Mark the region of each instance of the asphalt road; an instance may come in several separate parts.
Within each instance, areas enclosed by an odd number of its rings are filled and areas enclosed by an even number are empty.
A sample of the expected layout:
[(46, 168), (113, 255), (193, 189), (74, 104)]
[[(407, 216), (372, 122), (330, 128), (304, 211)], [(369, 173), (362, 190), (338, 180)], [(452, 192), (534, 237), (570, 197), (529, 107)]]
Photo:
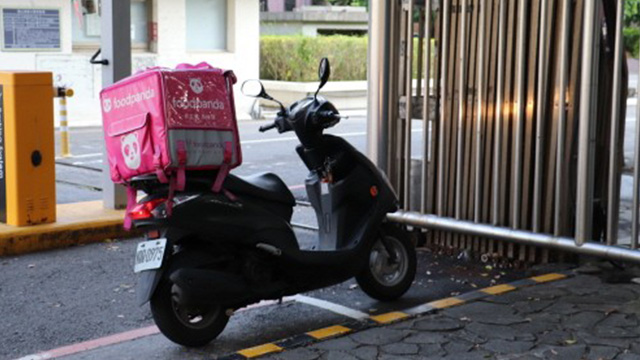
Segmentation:
[[(111, 241), (66, 249), (0, 259), (0, 355), (0, 359), (11, 359), (149, 326), (153, 324), (148, 305), (137, 307), (135, 289), (136, 280), (133, 270), (133, 255), (137, 240), (122, 241)], [(295, 301), (250, 309), (236, 313), (219, 339), (205, 348), (189, 351), (168, 341), (161, 335), (154, 335), (131, 342), (125, 342), (72, 356), (73, 359), (203, 359), (327, 326), (339, 324), (351, 319), (330, 310)], [(465, 262), (420, 250), (418, 273), (412, 289), (399, 302), (381, 303), (369, 298), (357, 288), (354, 281), (308, 293), (303, 296), (324, 300), (369, 314), (375, 314), (404, 309), (423, 303), (492, 284), (510, 281), (525, 276), (522, 272), (494, 268), (490, 270), (479, 264)], [(296, 230), (301, 242), (314, 241), (315, 232)]]

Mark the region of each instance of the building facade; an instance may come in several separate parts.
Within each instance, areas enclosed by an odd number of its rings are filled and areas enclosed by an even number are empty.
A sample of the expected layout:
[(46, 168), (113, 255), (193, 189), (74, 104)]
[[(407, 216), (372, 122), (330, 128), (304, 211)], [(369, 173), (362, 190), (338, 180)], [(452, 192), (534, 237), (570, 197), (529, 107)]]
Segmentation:
[[(205, 61), (216, 67), (234, 70), (239, 79), (236, 101), (238, 115), (242, 117), (248, 114), (254, 100), (240, 96), (239, 85), (244, 79), (259, 78), (259, 2), (252, 0), (131, 0), (132, 72), (152, 66), (174, 67), (181, 63), (197, 63)], [(74, 0), (0, 0), (0, 27), (4, 30), (0, 42), (0, 70), (32, 70), (53, 71), (55, 85), (72, 87), (76, 93), (68, 102), (70, 126), (92, 126), (101, 124), (98, 95), (101, 88), (101, 65), (91, 65), (88, 60), (100, 47), (100, 18), (98, 1)]]

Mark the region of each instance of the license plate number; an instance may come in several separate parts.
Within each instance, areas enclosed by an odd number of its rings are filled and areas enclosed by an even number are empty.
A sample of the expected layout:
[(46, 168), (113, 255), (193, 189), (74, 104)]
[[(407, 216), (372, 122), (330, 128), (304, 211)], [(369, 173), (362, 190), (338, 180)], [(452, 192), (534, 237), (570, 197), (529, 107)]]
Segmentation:
[(166, 244), (166, 239), (159, 239), (155, 240), (147, 241), (138, 244), (135, 257), (134, 273), (138, 273), (142, 271), (157, 269), (161, 267), (164, 255)]

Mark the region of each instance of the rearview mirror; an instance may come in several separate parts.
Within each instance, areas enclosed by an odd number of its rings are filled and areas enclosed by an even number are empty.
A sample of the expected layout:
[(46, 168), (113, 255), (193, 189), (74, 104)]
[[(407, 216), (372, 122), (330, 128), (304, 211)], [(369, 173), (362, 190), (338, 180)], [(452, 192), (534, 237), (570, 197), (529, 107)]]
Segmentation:
[(320, 84), (314, 96), (314, 99), (317, 100), (317, 96), (319, 92), (329, 80), (331, 72), (330, 68), (330, 64), (328, 58), (324, 57), (326, 58), (322, 58), (319, 65), (318, 74), (320, 80)]
[(257, 98), (261, 98), (272, 101), (278, 103), (282, 112), (285, 112), (285, 108), (283, 104), (279, 101), (270, 96), (266, 91), (263, 85), (260, 80), (250, 79), (252, 80), (247, 80), (242, 84), (241, 91), (244, 95)]
[(320, 81), (319, 89), (321, 89), (328, 81), (330, 77), (331, 72), (330, 65), (328, 58), (322, 58), (319, 65), (318, 74)]
[(266, 92), (262, 83), (258, 80), (247, 80), (242, 84), (241, 91), (242, 93), (247, 96), (261, 98), (267, 98), (268, 96)]

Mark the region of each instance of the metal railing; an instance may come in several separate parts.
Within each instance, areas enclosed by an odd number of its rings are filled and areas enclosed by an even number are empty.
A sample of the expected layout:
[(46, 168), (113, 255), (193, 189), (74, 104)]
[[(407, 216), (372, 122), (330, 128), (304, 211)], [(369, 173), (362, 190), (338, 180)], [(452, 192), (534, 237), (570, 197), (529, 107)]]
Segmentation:
[(431, 241), (490, 254), (497, 251), (521, 260), (532, 260), (539, 246), (623, 260), (640, 261), (638, 245), (640, 194), (640, 121), (636, 121), (631, 216), (631, 236), (628, 242), (619, 240), (620, 200), (628, 75), (622, 41), (623, 0), (403, 0), (371, 2), (369, 106), (369, 154), (386, 173), (399, 194), (404, 209), (389, 216), (390, 220), (434, 230), (428, 233)]

